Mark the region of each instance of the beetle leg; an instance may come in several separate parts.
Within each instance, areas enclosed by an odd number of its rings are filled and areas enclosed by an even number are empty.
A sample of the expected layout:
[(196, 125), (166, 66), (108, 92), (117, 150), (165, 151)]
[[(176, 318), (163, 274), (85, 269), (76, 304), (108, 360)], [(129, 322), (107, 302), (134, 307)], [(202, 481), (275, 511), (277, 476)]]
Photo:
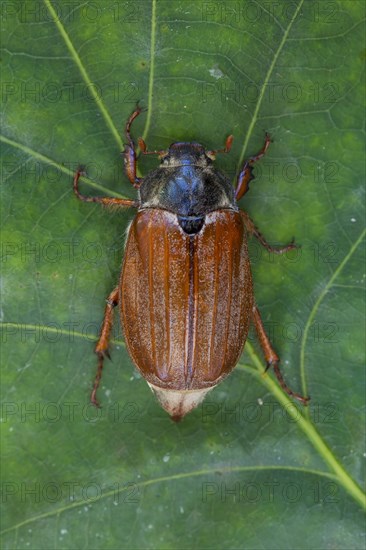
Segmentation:
[(270, 245), (266, 240), (262, 234), (256, 227), (254, 223), (246, 212), (240, 211), (246, 228), (248, 232), (256, 237), (262, 246), (272, 253), (281, 254), (290, 250), (295, 249), (300, 247), (294, 244), (294, 239), (288, 244), (282, 247), (277, 248)]
[(305, 397), (298, 393), (292, 391), (283, 379), (279, 366), (280, 359), (279, 358), (273, 349), (269, 339), (265, 331), (261, 317), (258, 309), (255, 305), (253, 308), (253, 319), (259, 342), (264, 354), (267, 365), (266, 371), (272, 366), (273, 366), (275, 374), (282, 389), (291, 397), (295, 398), (306, 406), (311, 397)]
[(223, 149), (211, 150), (206, 152), (206, 155), (210, 157), (214, 157), (219, 153), (229, 153), (231, 149), (234, 137), (233, 135), (229, 135), (226, 139), (225, 143), (225, 147)]
[(252, 173), (252, 167), (254, 163), (263, 157), (267, 150), (271, 141), (270, 137), (267, 132), (265, 136), (265, 141), (264, 145), (257, 155), (250, 157), (244, 164), (239, 174), (237, 179), (237, 183), (235, 191), (235, 196), (237, 201), (243, 197), (249, 189), (249, 183), (254, 177)]
[(136, 156), (135, 145), (131, 136), (131, 127), (132, 123), (135, 119), (143, 110), (137, 103), (136, 110), (132, 113), (127, 121), (125, 128), (125, 132), (128, 142), (125, 146), (124, 153), (123, 151), (125, 169), (127, 176), (132, 184), (136, 187), (139, 188), (142, 182), (142, 178), (138, 178), (136, 174), (136, 164), (137, 158)]
[(100, 406), (96, 397), (96, 393), (99, 386), (102, 374), (104, 359), (106, 357), (110, 358), (108, 347), (113, 323), (113, 309), (118, 305), (119, 299), (119, 287), (117, 286), (110, 294), (106, 300), (107, 304), (105, 310), (103, 322), (99, 338), (95, 348), (95, 352), (98, 357), (98, 367), (90, 399), (92, 404), (98, 407)]
[(106, 206), (113, 206), (138, 207), (140, 202), (129, 199), (125, 199), (104, 197), (90, 197), (83, 195), (79, 192), (78, 186), (79, 180), (81, 175), (85, 175), (81, 167), (76, 172), (74, 177), (73, 188), (77, 198), (85, 202), (95, 202), (100, 203)]

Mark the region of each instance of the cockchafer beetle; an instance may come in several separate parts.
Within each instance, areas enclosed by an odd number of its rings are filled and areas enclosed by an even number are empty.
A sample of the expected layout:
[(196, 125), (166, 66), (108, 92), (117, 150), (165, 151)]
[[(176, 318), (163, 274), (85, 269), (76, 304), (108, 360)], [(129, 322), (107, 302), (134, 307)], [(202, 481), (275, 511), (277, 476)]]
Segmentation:
[(279, 254), (296, 247), (293, 242), (281, 248), (271, 247), (246, 213), (238, 208), (237, 201), (247, 193), (252, 176), (252, 165), (265, 154), (271, 139), (266, 133), (265, 144), (259, 153), (245, 162), (238, 176), (235, 189), (225, 175), (213, 166), (216, 153), (229, 153), (233, 139), (232, 134), (227, 138), (224, 149), (207, 151), (198, 143), (178, 142), (171, 144), (168, 150), (149, 152), (141, 137), (138, 142), (142, 154), (158, 154), (161, 165), (142, 179), (136, 176), (137, 153), (131, 134), (131, 124), (142, 110), (138, 105), (127, 121), (125, 129), (127, 141), (124, 152), (125, 171), (130, 181), (138, 190), (138, 200), (84, 196), (79, 192), (78, 185), (82, 170), (77, 171), (74, 178), (74, 193), (83, 201), (100, 203), (107, 206), (136, 207), (138, 211), (129, 228), (122, 268), (119, 283), (108, 297), (100, 336), (95, 349), (98, 359), (98, 367), (90, 402), (99, 407), (96, 394), (100, 383), (105, 356), (110, 358), (108, 347), (112, 327), (114, 306), (120, 305), (121, 321), (127, 348), (134, 363), (164, 408), (176, 422), (193, 409), (204, 399), (205, 395), (228, 375), (238, 362), (248, 335), (249, 325), (253, 321), (268, 367), (272, 366), (282, 388), (289, 395), (306, 405), (309, 399), (294, 392), (286, 385), (279, 368), (279, 358), (273, 349), (266, 333), (254, 298), (247, 242), (247, 235), (254, 235), (267, 250)]

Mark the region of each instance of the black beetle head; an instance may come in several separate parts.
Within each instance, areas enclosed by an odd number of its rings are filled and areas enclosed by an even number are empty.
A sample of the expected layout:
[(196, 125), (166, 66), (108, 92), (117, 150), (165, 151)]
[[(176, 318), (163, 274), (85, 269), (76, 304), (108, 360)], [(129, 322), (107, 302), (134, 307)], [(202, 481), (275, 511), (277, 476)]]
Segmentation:
[(170, 145), (169, 149), (165, 152), (161, 154), (161, 165), (168, 167), (174, 167), (186, 165), (197, 165), (203, 167), (208, 166), (212, 161), (201, 144), (193, 142), (177, 142)]

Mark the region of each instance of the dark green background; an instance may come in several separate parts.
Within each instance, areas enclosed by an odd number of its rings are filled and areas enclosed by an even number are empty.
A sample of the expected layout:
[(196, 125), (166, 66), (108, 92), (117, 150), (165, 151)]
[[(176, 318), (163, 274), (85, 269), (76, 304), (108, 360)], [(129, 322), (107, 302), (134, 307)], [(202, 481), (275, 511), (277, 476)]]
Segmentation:
[[(28, 2), (3, 2), (2, 167), (2, 318), (3, 548), (139, 548), (352, 549), (365, 547), (362, 485), (365, 454), (363, 442), (364, 414), (363, 234), (364, 132), (363, 120), (364, 3), (357, 0), (337, 2), (126, 2)], [(72, 175), (79, 162), (87, 166), (88, 178), (81, 183), (85, 193), (132, 197), (136, 195), (122, 170), (123, 124), (137, 100), (150, 109), (135, 123), (134, 136), (143, 135), (151, 149), (165, 147), (175, 140), (196, 140), (211, 148), (221, 147), (229, 132), (236, 136), (231, 154), (218, 157), (217, 164), (233, 178), (242, 160), (261, 149), (265, 130), (274, 138), (267, 156), (256, 168), (257, 178), (242, 203), (271, 243), (283, 243), (295, 236), (302, 250), (274, 259), (254, 243), (250, 243), (256, 299), (289, 385), (313, 398), (304, 416), (281, 391), (272, 375), (260, 376), (265, 364), (252, 334), (241, 362), (232, 375), (211, 393), (204, 404), (176, 426), (158, 405), (145, 382), (138, 376), (126, 352), (117, 321), (111, 361), (107, 363), (99, 394), (103, 407), (98, 416), (87, 403), (96, 365), (93, 349), (106, 298), (118, 279), (125, 233), (132, 211), (106, 211), (97, 205), (78, 203), (72, 192)], [(146, 157), (139, 167), (144, 174), (158, 161)]]

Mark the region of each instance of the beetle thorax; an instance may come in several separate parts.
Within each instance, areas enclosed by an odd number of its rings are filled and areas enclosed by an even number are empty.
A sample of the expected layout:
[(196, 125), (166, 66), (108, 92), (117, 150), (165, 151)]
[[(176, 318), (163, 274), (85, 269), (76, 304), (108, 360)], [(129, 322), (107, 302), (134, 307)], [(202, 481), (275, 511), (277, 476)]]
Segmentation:
[(162, 159), (160, 167), (145, 178), (140, 188), (141, 208), (160, 208), (177, 214), (179, 223), (185, 232), (189, 234), (199, 232), (204, 222), (205, 215), (213, 211), (221, 209), (237, 209), (232, 185), (226, 176), (214, 167), (211, 159), (206, 155), (203, 147), (198, 144), (177, 143), (172, 145)]

